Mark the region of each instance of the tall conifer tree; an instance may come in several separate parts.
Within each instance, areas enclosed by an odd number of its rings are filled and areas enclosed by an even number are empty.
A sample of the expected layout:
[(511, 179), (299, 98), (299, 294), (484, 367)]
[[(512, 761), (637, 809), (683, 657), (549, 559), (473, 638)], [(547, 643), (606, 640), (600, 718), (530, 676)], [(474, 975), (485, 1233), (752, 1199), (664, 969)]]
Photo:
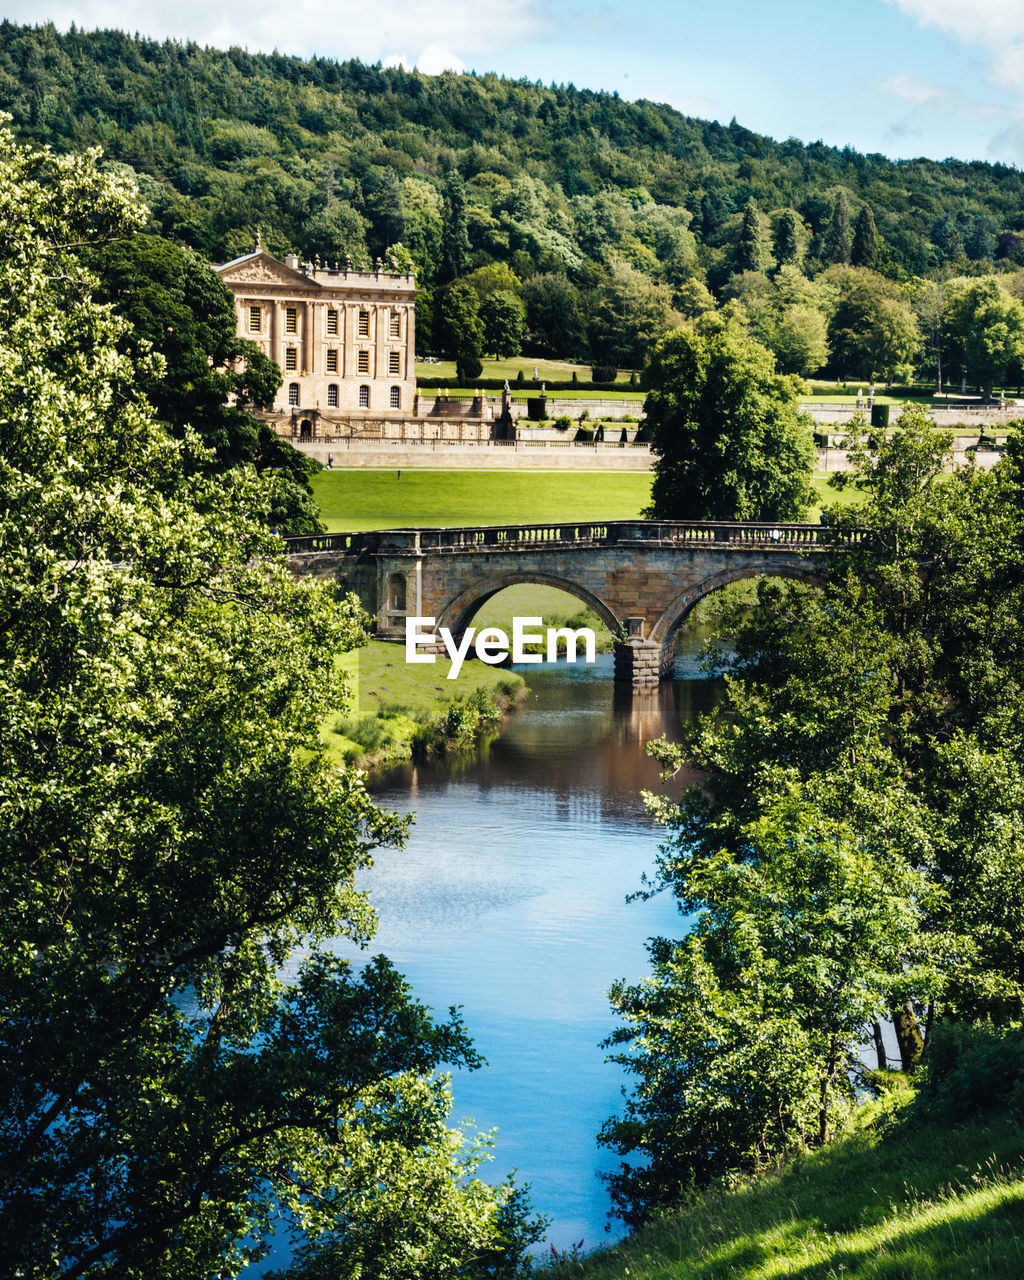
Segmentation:
[(742, 272), (747, 271), (764, 272), (766, 265), (766, 252), (758, 207), (751, 197), (745, 205), (737, 252), (737, 269)]
[(823, 258), (829, 264), (849, 263), (852, 249), (852, 240), (850, 224), (849, 207), (845, 191), (841, 189), (836, 193), (830, 225), (825, 237)]
[(469, 243), (465, 199), (465, 185), (461, 175), (457, 169), (451, 168), (446, 181), (444, 201), (441, 252), (441, 283), (448, 283), (463, 276), (468, 268)]
[(880, 248), (880, 240), (873, 213), (865, 204), (858, 215), (855, 226), (850, 259), (853, 265), (861, 267), (874, 268), (878, 260)]

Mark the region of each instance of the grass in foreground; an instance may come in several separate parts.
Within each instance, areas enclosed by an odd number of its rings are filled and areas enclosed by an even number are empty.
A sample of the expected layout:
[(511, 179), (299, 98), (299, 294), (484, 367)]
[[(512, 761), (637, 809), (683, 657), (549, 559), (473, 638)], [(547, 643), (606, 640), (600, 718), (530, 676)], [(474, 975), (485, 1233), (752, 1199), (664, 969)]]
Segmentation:
[(568, 472), (397, 470), (351, 469), (320, 472), (312, 478), (313, 492), (330, 533), (416, 526), (434, 527), (636, 519), (650, 498), (651, 474), (647, 472)]
[(1009, 1119), (977, 1124), (907, 1126), (886, 1135), (884, 1121), (888, 1112), (908, 1105), (909, 1092), (863, 1106), (857, 1129), (839, 1142), (776, 1173), (698, 1197), (688, 1208), (651, 1226), (621, 1244), (580, 1259), (565, 1258), (539, 1274), (544, 1277), (584, 1277), (588, 1280), (971, 1280), (1019, 1280), (1024, 1273), (1024, 1129)]

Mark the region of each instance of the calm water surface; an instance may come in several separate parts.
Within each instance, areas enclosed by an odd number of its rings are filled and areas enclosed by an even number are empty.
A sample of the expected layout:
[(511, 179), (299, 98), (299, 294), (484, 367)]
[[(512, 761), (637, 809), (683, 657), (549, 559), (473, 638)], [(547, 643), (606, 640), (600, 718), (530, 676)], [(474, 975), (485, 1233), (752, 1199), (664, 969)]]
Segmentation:
[[(455, 1117), (499, 1132), (495, 1158), (485, 1175), (496, 1182), (514, 1168), (531, 1187), (535, 1206), (553, 1219), (548, 1238), (559, 1250), (583, 1239), (587, 1249), (607, 1239), (608, 1198), (597, 1174), (615, 1167), (615, 1156), (598, 1148), (594, 1138), (603, 1121), (620, 1107), (622, 1078), (598, 1044), (614, 1025), (605, 992), (615, 977), (637, 978), (646, 970), (645, 939), (654, 934), (682, 932), (686, 926), (668, 897), (626, 904), (644, 872), (652, 867), (660, 836), (643, 807), (640, 790), (660, 788), (657, 766), (644, 755), (643, 743), (661, 734), (676, 737), (682, 724), (711, 703), (709, 683), (686, 677), (645, 695), (612, 684), (610, 657), (593, 666), (524, 669), (532, 692), (525, 706), (509, 720), (501, 737), (468, 762), (407, 766), (380, 779), (374, 788), (380, 804), (416, 816), (406, 849), (383, 852), (360, 886), (369, 891), (381, 923), (370, 950), (386, 954), (410, 981), (417, 997), (441, 1014), (453, 1003), (462, 1007), (467, 1027), (489, 1065), (474, 1073), (455, 1073)], [(679, 675), (697, 675), (693, 657), (681, 657)]]

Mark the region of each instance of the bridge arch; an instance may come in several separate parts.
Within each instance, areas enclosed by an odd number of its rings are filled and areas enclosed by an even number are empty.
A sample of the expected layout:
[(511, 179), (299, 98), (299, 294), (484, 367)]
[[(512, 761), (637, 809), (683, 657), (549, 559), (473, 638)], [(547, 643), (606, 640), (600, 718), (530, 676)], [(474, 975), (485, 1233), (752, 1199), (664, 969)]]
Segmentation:
[(448, 602), (443, 608), (436, 621), (437, 628), (447, 627), (454, 636), (465, 631), (480, 608), (496, 594), (507, 587), (526, 584), (544, 585), (555, 588), (575, 597), (596, 613), (614, 634), (621, 629), (622, 622), (604, 601), (577, 582), (555, 575), (525, 570), (524, 571), (490, 575), (480, 579)]
[(808, 568), (782, 564), (775, 560), (767, 560), (761, 563), (723, 570), (710, 576), (678, 596), (665, 610), (652, 628), (649, 636), (649, 640), (658, 641), (667, 649), (674, 645), (676, 633), (694, 606), (705, 597), (734, 581), (746, 578), (773, 577), (782, 577), (820, 587), (823, 582), (821, 575)]

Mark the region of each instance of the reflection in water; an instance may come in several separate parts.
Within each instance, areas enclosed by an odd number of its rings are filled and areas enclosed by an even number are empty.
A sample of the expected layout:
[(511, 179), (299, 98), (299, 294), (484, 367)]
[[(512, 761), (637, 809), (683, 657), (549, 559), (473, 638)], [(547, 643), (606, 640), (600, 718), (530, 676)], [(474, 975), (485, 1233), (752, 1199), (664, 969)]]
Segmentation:
[[(459, 1004), (487, 1068), (455, 1078), (456, 1117), (499, 1132), (492, 1174), (496, 1181), (513, 1167), (532, 1187), (536, 1206), (554, 1218), (549, 1238), (559, 1249), (583, 1238), (589, 1248), (602, 1240), (609, 1203), (596, 1173), (615, 1166), (615, 1157), (596, 1148), (595, 1135), (604, 1119), (619, 1107), (621, 1078), (598, 1046), (613, 1024), (605, 993), (616, 976), (635, 978), (645, 968), (644, 939), (686, 928), (669, 898), (625, 904), (654, 858), (660, 836), (640, 802), (641, 789), (661, 789), (657, 765), (644, 754), (644, 742), (663, 734), (676, 738), (683, 723), (708, 706), (715, 692), (709, 683), (686, 678), (639, 696), (612, 683), (610, 658), (593, 667), (528, 668), (531, 697), (497, 740), (466, 761), (408, 766), (379, 779), (375, 798), (387, 807), (417, 815), (408, 844), (402, 851), (384, 851), (364, 882), (381, 920), (371, 950), (386, 953), (410, 981), (417, 997), (440, 1012)], [(685, 674), (695, 674), (692, 659), (686, 659)]]

